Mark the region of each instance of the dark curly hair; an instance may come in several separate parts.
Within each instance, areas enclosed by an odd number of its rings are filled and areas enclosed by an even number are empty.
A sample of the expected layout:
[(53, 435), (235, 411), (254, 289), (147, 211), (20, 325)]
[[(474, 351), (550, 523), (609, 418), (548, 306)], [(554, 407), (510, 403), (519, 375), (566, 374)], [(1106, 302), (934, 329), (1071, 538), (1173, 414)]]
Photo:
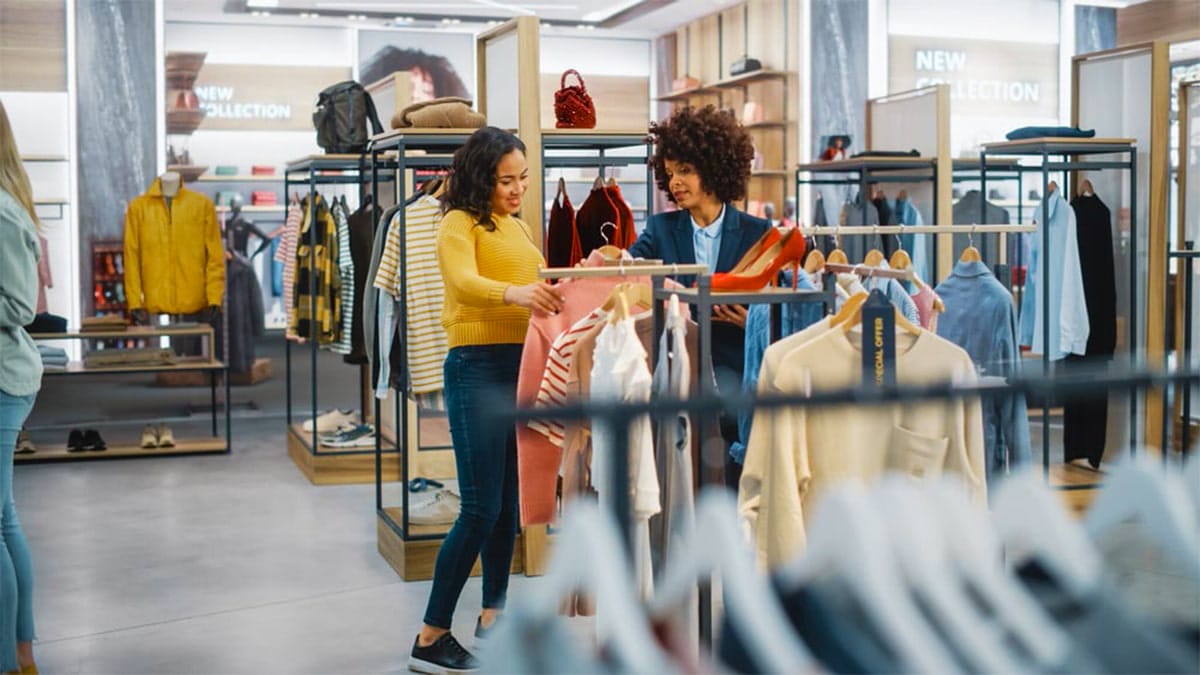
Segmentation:
[(691, 164), (699, 174), (703, 190), (713, 193), (721, 203), (741, 200), (745, 195), (755, 151), (752, 140), (731, 111), (718, 109), (711, 104), (702, 108), (684, 107), (676, 110), (664, 121), (651, 123), (650, 132), (655, 144), (655, 152), (651, 161), (657, 186), (674, 204), (665, 167), (666, 160)]
[(497, 168), (502, 158), (514, 150), (526, 151), (526, 146), (517, 136), (500, 128), (488, 126), (477, 129), (454, 154), (450, 171), (450, 183), (443, 201), (443, 210), (459, 209), (469, 213), (477, 220), (476, 224), (494, 232), (496, 226), (492, 212), (492, 197), (497, 182), (496, 175)]

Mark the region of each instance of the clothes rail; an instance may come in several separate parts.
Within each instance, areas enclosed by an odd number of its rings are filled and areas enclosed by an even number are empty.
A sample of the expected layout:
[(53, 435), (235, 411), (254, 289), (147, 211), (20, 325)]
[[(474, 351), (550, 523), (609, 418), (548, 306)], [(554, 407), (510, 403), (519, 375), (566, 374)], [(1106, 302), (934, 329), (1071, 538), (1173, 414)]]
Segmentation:
[(912, 269), (888, 269), (859, 264), (858, 265), (826, 262), (823, 267), (827, 271), (837, 273), (850, 273), (866, 277), (887, 278), (908, 281), (915, 279)]
[(833, 235), (915, 234), (945, 234), (1032, 233), (1038, 231), (1035, 225), (982, 224), (978, 225), (930, 225), (896, 226), (805, 226), (797, 228), (804, 236)]
[(574, 267), (544, 268), (539, 270), (538, 277), (542, 279), (585, 278), (623, 276), (636, 276), (659, 277), (679, 275), (699, 275), (708, 273), (707, 266), (700, 264), (640, 264), (635, 259), (620, 264), (595, 267)]

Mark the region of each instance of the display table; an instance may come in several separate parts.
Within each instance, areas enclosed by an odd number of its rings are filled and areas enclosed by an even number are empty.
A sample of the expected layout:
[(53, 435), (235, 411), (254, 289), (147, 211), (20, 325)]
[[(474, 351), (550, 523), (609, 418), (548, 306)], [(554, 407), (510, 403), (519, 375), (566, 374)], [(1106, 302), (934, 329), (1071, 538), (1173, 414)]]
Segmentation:
[[(202, 356), (176, 357), (172, 363), (124, 363), (90, 367), (83, 361), (70, 361), (63, 370), (46, 370), (43, 377), (62, 377), (94, 375), (117, 375), (195, 371), (208, 374), (211, 400), (211, 435), (198, 437), (175, 437), (173, 447), (142, 448), (137, 444), (111, 444), (103, 451), (68, 452), (66, 444), (40, 445), (35, 453), (14, 455), (14, 463), (29, 463), (139, 457), (155, 457), (223, 453), (231, 452), (231, 430), (229, 377), (219, 377), (227, 371), (227, 365), (213, 358), (214, 332), (209, 325), (188, 325), (175, 327), (130, 327), (124, 330), (113, 330), (31, 334), (33, 340), (83, 340), (85, 351), (118, 352), (122, 347), (111, 347), (88, 350), (97, 342), (122, 342), (155, 343), (169, 337), (200, 338)], [(224, 435), (219, 434), (217, 379), (224, 380)], [(147, 419), (134, 422), (139, 427), (159, 421)], [(85, 379), (76, 386), (89, 386)]]

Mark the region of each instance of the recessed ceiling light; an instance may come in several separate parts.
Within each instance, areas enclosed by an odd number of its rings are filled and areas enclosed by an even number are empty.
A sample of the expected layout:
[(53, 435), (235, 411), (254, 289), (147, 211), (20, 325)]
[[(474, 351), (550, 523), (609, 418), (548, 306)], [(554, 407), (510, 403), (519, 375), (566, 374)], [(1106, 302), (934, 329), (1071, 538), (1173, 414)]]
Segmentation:
[(246, 5), (249, 8), (274, 8), (278, 6), (278, 0), (247, 0)]

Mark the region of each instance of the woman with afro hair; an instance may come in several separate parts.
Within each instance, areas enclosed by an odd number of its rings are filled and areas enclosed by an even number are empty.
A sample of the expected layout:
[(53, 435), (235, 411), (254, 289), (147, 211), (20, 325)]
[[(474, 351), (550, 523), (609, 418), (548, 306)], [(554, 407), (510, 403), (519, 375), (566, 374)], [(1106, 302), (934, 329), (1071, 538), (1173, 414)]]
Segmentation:
[[(652, 161), (656, 184), (679, 209), (650, 217), (642, 233), (628, 251), (635, 257), (661, 260), (666, 264), (705, 264), (711, 273), (728, 272), (769, 229), (769, 222), (738, 210), (732, 203), (744, 198), (754, 155), (752, 140), (731, 112), (710, 105), (703, 108), (681, 107), (664, 121), (651, 124), (650, 131), (656, 146)], [(743, 379), (746, 308), (740, 305), (726, 305), (713, 308), (712, 355), (719, 390), (737, 392)], [(738, 438), (736, 416), (722, 415), (721, 433), (728, 445)], [(735, 489), (742, 469), (726, 452), (725, 461), (726, 483)], [(687, 287), (695, 283), (692, 277), (676, 279)]]

